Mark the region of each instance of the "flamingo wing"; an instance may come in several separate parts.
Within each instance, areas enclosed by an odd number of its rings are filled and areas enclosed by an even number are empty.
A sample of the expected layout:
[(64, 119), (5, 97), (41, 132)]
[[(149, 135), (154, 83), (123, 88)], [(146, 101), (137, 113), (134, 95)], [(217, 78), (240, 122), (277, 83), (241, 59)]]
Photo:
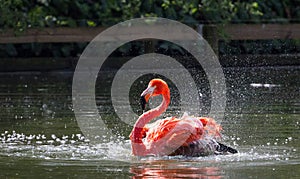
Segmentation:
[(147, 149), (151, 150), (153, 154), (160, 154), (181, 153), (183, 154), (188, 153), (197, 153), (201, 155), (206, 154), (213, 153), (218, 145), (213, 138), (220, 135), (219, 130), (220, 132), (221, 128), (213, 119), (209, 118), (189, 116), (185, 113), (181, 118), (170, 117), (163, 119), (159, 120), (144, 127), (143, 132), (145, 137), (144, 140)]
[(203, 127), (202, 123), (197, 119), (199, 118), (185, 116), (187, 117), (181, 118), (169, 117), (155, 122), (145, 127), (143, 131), (147, 131), (145, 135), (144, 142), (147, 148), (151, 150), (153, 154), (169, 154), (171, 153), (181, 146), (186, 146), (192, 142), (200, 139), (203, 133)]

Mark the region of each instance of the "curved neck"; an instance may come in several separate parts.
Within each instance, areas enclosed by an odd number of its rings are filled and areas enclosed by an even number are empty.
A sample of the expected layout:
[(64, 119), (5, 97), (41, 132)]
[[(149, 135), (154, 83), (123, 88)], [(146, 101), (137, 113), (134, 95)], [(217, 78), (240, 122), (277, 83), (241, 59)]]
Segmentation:
[(139, 117), (134, 126), (133, 130), (131, 134), (133, 138), (130, 140), (133, 140), (133, 142), (141, 143), (142, 141), (143, 135), (142, 130), (148, 122), (157, 117), (164, 112), (165, 112), (170, 102), (170, 94), (169, 89), (162, 93), (162, 95), (163, 99), (161, 104), (155, 108), (148, 111), (144, 113)]
[(170, 102), (170, 94), (162, 94), (163, 98), (162, 103), (158, 106), (157, 107), (146, 112), (141, 115), (137, 121), (134, 127), (138, 127), (142, 128), (149, 122), (160, 115), (164, 112), (165, 112), (168, 107), (168, 106)]

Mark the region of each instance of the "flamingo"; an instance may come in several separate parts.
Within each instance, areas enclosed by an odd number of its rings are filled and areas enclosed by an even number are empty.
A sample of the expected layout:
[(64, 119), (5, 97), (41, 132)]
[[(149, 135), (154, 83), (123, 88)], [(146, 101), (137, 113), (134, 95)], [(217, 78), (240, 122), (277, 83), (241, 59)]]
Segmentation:
[(164, 155), (172, 156), (176, 155), (191, 156), (204, 156), (214, 154), (218, 154), (237, 153), (237, 150), (220, 143), (216, 141), (217, 138), (221, 138), (220, 130), (223, 128), (212, 118), (190, 116), (185, 112), (181, 118), (171, 117), (166, 117), (168, 118), (158, 120), (148, 125), (148, 123), (166, 111), (170, 102), (170, 91), (166, 82), (161, 79), (152, 79), (149, 83), (147, 88), (141, 93), (141, 103), (143, 112), (146, 104), (151, 97), (161, 95), (163, 99), (160, 105), (155, 108), (143, 113), (136, 122), (130, 135), (132, 150), (132, 154), (136, 156), (166, 156)]

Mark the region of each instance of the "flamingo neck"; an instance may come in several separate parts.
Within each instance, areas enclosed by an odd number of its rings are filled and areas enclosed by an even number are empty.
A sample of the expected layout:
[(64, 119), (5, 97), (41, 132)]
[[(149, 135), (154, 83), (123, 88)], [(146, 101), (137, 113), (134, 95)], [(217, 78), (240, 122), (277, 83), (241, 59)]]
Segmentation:
[(169, 89), (162, 93), (162, 95), (163, 99), (161, 104), (155, 108), (148, 111), (142, 114), (139, 118), (135, 124), (133, 129), (131, 138), (132, 142), (137, 143), (142, 143), (143, 134), (142, 131), (146, 124), (150, 122), (152, 120), (160, 115), (164, 112), (165, 112), (170, 102), (170, 94)]

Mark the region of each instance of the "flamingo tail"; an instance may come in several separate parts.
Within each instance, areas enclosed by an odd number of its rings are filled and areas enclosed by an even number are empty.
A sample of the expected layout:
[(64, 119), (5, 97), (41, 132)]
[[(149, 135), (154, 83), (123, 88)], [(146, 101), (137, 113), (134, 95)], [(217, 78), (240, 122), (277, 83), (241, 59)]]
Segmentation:
[(190, 143), (186, 146), (182, 146), (175, 150), (170, 156), (180, 155), (194, 157), (206, 156), (214, 154), (218, 155), (233, 154), (237, 153), (237, 150), (215, 141), (214, 139), (199, 139), (201, 140), (194, 141)]
[(225, 145), (221, 143), (217, 142), (218, 144), (217, 151), (216, 149), (215, 154), (219, 155), (220, 154), (235, 154), (239, 152), (235, 149), (231, 147)]

